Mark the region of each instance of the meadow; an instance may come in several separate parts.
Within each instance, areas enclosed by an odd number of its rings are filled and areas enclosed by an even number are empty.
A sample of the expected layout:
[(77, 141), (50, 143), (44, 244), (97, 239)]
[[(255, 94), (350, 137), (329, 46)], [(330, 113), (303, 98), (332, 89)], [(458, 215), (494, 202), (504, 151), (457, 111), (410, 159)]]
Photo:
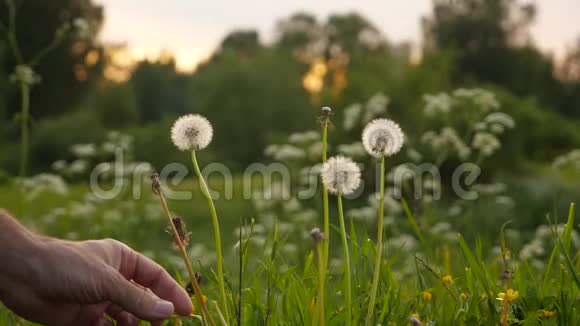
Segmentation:
[[(189, 294), (195, 309), (191, 317), (172, 316), (164, 325), (580, 325), (580, 237), (576, 204), (580, 198), (580, 41), (558, 60), (532, 43), (529, 33), (536, 12), (531, 4), (508, 0), (433, 1), (433, 11), (421, 19), (422, 44), (391, 42), (378, 27), (356, 12), (338, 13), (322, 18), (302, 11), (278, 20), (268, 41), (254, 29), (230, 31), (193, 72), (180, 71), (175, 57), (163, 51), (158, 58), (127, 62), (130, 46), (106, 43), (98, 37), (104, 21), (104, 7), (89, 0), (34, 1), (0, 0), (0, 205), (31, 230), (52, 237), (74, 241), (109, 238), (121, 241), (162, 265)], [(0, 325), (33, 325), (0, 305)]]
[[(475, 178), (460, 187), (462, 194), (420, 164), (427, 154), (408, 148), (404, 152), (412, 161), (399, 163), (380, 172), (378, 159), (368, 159), (361, 177), (360, 164), (340, 172), (341, 160), (326, 167), (317, 163), (328, 148), (365, 162), (365, 148), (361, 142), (340, 145), (332, 143), (334, 131), (379, 119), (386, 111), (385, 97), (379, 93), (341, 123), (336, 121), (328, 134), (332, 115), (322, 111), (318, 124), (322, 129), (293, 133), (282, 143), (266, 146), (265, 153), (287, 170), (265, 170), (265, 174), (248, 174), (244, 171), (215, 175), (215, 167), (202, 173), (212, 191), (219, 218), (221, 256), (217, 255), (213, 226), (200, 177), (191, 173), (176, 182), (171, 176), (151, 180), (154, 168), (133, 161), (133, 137), (113, 131), (102, 144), (78, 144), (70, 150), (79, 157), (71, 163), (56, 161), (53, 174), (40, 174), (25, 180), (8, 182), (0, 188), (3, 205), (23, 220), (30, 228), (51, 236), (74, 240), (110, 237), (124, 242), (165, 266), (187, 288), (188, 269), (175, 245), (175, 239), (158, 194), (166, 194), (172, 217), (180, 216), (187, 226), (181, 237), (193, 269), (201, 273), (200, 289), (207, 300), (210, 316), (205, 316), (191, 292), (198, 316), (172, 320), (169, 324), (311, 325), (366, 324), (412, 325), (573, 324), (578, 323), (577, 302), (580, 264), (576, 252), (580, 244), (580, 236), (575, 229), (574, 203), (564, 203), (555, 193), (560, 192), (573, 197), (577, 175), (569, 166), (577, 163), (568, 156), (560, 158), (543, 172), (547, 187), (556, 192), (547, 198), (537, 197), (552, 207), (533, 221), (518, 218), (519, 195), (528, 200), (535, 194), (526, 193), (526, 184), (538, 182), (506, 178), (506, 183), (482, 183)], [(466, 137), (475, 138), (483, 121), (499, 143), (503, 133), (517, 126), (505, 114), (493, 119), (488, 117), (501, 112), (492, 94), (481, 90), (461, 90), (451, 95), (466, 102), (453, 101), (449, 110), (474, 110), (466, 119), (475, 128)], [(487, 147), (443, 133), (442, 137), (425, 137), (428, 147), (445, 148), (445, 157), (435, 150), (440, 167), (452, 155), (462, 158), (462, 150), (477, 154), (479, 164), (492, 157), (497, 147)], [(108, 172), (119, 173), (111, 167), (115, 162), (124, 166), (123, 173), (116, 177), (104, 173), (97, 189), (92, 184), (65, 181), (106, 166)], [(367, 317), (377, 258), (381, 257), (373, 312)], [(347, 197), (336, 210), (337, 198), (330, 193), (328, 213), (324, 214), (324, 188)], [(221, 301), (220, 276), (215, 270), (218, 257), (223, 257), (225, 301)], [(113, 189), (115, 182), (122, 179), (124, 187), (110, 199), (96, 190)], [(377, 246), (377, 215), (382, 216), (383, 244), (379, 253)], [(337, 188), (345, 177), (364, 178), (363, 185), (346, 183), (346, 188)], [(103, 162), (106, 152), (120, 148), (125, 151), (123, 162), (113, 155)], [(4, 310), (3, 323), (27, 325)], [(512, 225), (537, 223), (535, 231), (527, 232)], [(432, 115), (433, 104), (426, 98), (425, 115)], [(388, 134), (387, 143), (396, 142), (399, 136)], [(179, 191), (191, 194), (191, 198), (179, 198)], [(314, 184), (314, 190), (305, 196), (303, 191)], [(374, 134), (364, 131), (363, 142)], [(562, 173), (567, 181), (553, 181)], [(329, 243), (328, 263), (324, 250)]]

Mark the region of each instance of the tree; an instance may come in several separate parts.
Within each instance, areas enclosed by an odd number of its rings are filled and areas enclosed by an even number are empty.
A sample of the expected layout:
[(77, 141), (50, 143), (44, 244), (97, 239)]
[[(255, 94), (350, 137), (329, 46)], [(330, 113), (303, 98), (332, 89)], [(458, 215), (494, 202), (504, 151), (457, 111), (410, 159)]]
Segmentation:
[[(14, 0), (16, 11), (15, 17), (16, 37), (23, 59), (28, 60), (48, 46), (54, 38), (55, 32), (65, 24), (73, 25), (80, 18), (88, 23), (88, 34), (81, 38), (71, 32), (60, 45), (46, 56), (34, 70), (42, 77), (42, 82), (34, 87), (31, 99), (31, 115), (35, 118), (59, 114), (72, 108), (95, 81), (100, 78), (103, 65), (102, 52), (96, 41), (96, 37), (101, 27), (103, 19), (103, 10), (101, 6), (95, 4), (90, 0), (53, 0), (49, 1), (35, 0), (20, 1)], [(7, 51), (8, 46), (4, 31), (0, 31), (0, 52), (4, 52), (0, 57), (0, 72), (12, 73), (17, 62), (13, 54)], [(0, 88), (5, 102), (9, 108), (6, 113), (6, 117), (11, 117), (19, 110), (17, 92), (13, 91), (8, 93), (6, 88)], [(9, 11), (7, 6), (8, 2), (4, 1), (0, 4), (0, 23), (6, 28), (10, 23)]]
[(554, 77), (555, 68), (551, 58), (544, 55), (532, 44), (529, 35), (529, 28), (534, 19), (536, 11), (533, 5), (523, 4), (516, 0), (477, 0), (439, 1), (435, 0), (432, 16), (423, 19), (426, 56), (437, 51), (451, 52), (455, 58), (455, 65), (450, 72), (451, 78), (457, 85), (472, 81), (477, 81), (496, 84), (506, 88), (517, 95), (535, 97), (547, 107), (566, 113), (570, 113), (567, 94), (567, 87)]
[(176, 71), (175, 62), (173, 58), (167, 57), (157, 61), (143, 61), (138, 63), (129, 81), (133, 88), (139, 113), (142, 121), (147, 122), (158, 121), (165, 114), (190, 112), (191, 108), (191, 97), (189, 93), (189, 82), (190, 76)]

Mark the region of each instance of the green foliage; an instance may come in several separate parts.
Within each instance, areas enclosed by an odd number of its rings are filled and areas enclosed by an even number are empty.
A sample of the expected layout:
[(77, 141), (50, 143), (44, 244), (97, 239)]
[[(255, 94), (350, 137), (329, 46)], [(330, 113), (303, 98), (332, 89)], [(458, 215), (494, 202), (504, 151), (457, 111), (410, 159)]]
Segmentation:
[(80, 110), (69, 114), (58, 117), (43, 120), (38, 123), (33, 130), (31, 137), (32, 141), (31, 146), (31, 160), (36, 162), (34, 169), (48, 170), (52, 163), (60, 159), (70, 157), (69, 149), (72, 145), (82, 143), (88, 143), (104, 139), (105, 131), (96, 116), (94, 112), (86, 110)]
[(133, 90), (141, 121), (146, 122), (157, 121), (167, 114), (173, 114), (190, 112), (193, 105), (193, 100), (190, 89), (190, 76), (176, 72), (175, 63), (172, 58), (163, 58), (158, 61), (142, 61), (137, 65), (128, 82)]
[(261, 48), (253, 55), (249, 57), (228, 48), (206, 64), (200, 66), (192, 79), (192, 95), (195, 101), (189, 110), (207, 116), (213, 123), (216, 134), (212, 146), (221, 157), (227, 157), (238, 162), (255, 162), (256, 157), (262, 157), (261, 148), (265, 147), (269, 135), (304, 129), (304, 121), (313, 121), (315, 114), (310, 107), (307, 94), (300, 83), (302, 69), (300, 63), (296, 62), (291, 53), (277, 49)]
[(90, 103), (94, 108), (102, 125), (107, 127), (116, 129), (129, 127), (135, 124), (139, 121), (139, 114), (133, 89), (129, 84), (118, 84), (112, 83), (102, 87), (94, 94)]
[[(75, 35), (68, 35), (63, 43), (46, 57), (35, 69), (42, 77), (42, 83), (36, 86), (31, 99), (31, 115), (36, 118), (52, 116), (56, 116), (75, 108), (77, 104), (100, 77), (104, 65), (102, 49), (96, 42), (96, 37), (103, 21), (103, 8), (90, 0), (57, 0), (53, 1), (14, 1), (17, 5), (17, 13), (15, 18), (16, 30), (16, 36), (23, 60), (30, 60), (40, 51), (48, 46), (53, 39), (57, 30), (65, 24), (73, 24), (74, 19), (83, 18), (89, 23), (89, 30), (88, 37), (81, 40)], [(0, 29), (0, 60), (1, 72), (6, 73), (6, 77), (13, 73), (15, 65), (19, 63), (8, 48), (7, 41), (4, 29)], [(12, 118), (19, 110), (18, 92), (5, 93), (3, 87), (0, 87), (3, 95), (0, 100), (3, 104), (8, 106), (7, 117)], [(3, 0), (0, 4), (0, 23), (4, 26), (8, 26), (9, 18), (8, 2)], [(96, 61), (86, 61), (87, 55), (92, 52), (97, 55)]]

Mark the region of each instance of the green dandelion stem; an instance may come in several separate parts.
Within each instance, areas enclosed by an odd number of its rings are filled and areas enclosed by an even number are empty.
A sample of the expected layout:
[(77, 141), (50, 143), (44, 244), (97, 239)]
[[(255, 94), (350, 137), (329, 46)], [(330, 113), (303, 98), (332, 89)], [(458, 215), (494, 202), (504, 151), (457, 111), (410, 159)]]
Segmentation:
[(347, 318), (346, 325), (351, 325), (352, 321), (352, 305), (351, 282), (351, 272), (348, 243), (346, 235), (346, 231), (344, 219), (342, 200), (340, 192), (337, 197), (338, 199), (338, 208), (340, 227), (343, 247), (345, 264), (344, 270), (345, 276), (346, 289), (345, 293), (346, 303)]
[(195, 149), (192, 152), (192, 162), (199, 181), (202, 193), (207, 199), (210, 210), (213, 225), (217, 259), (217, 268), (218, 284), (220, 292), (222, 309), (226, 320), (229, 320), (228, 308), (223, 273), (223, 260), (220, 231), (219, 222), (215, 207), (207, 185), (201, 173), (196, 157)]
[(380, 195), (378, 211), (377, 230), (377, 250), (375, 266), (372, 286), (370, 296), (370, 300), (365, 322), (365, 326), (370, 326), (374, 320), (373, 316), (380, 275), (380, 270), (382, 261), (383, 239), (383, 223), (385, 191), (384, 187), (385, 181), (385, 158), (384, 155), (381, 159), (380, 180)]
[(323, 251), (320, 241), (316, 245), (317, 256), (319, 263), (319, 296), (318, 300), (319, 312), (319, 317), (320, 319), (318, 324), (321, 326), (324, 326), (325, 322), (325, 315), (324, 310), (325, 312), (324, 299), (324, 290), (325, 266), (326, 266), (324, 260)]
[[(326, 237), (323, 241), (323, 264), (322, 268), (325, 275), (327, 270), (329, 255), (330, 232), (329, 213), (329, 196), (328, 191), (326, 187), (322, 187), (323, 201), (323, 223), (324, 233)], [(328, 118), (323, 122), (322, 135), (322, 141), (323, 145), (322, 154), (322, 163), (325, 163), (327, 160), (327, 144)], [(321, 286), (322, 291), (324, 291), (324, 277), (322, 280), (323, 282)]]
[(20, 169), (19, 174), (22, 178), (26, 177), (28, 168), (29, 152), (29, 118), (30, 96), (30, 88), (28, 84), (24, 81), (20, 81), (21, 103), (21, 113), (20, 117), (21, 131), (21, 148)]
[(209, 324), (213, 326), (215, 323), (212, 318), (207, 307), (206, 303), (203, 299), (201, 289), (197, 280), (187, 253), (178, 231), (174, 223), (166, 201), (161, 189), (158, 189), (158, 195), (160, 199), (164, 212), (167, 217), (173, 233), (175, 239), (177, 243), (181, 254), (183, 259), (190, 278), (190, 281), (194, 289), (194, 295), (201, 309), (203, 317), (205, 317)]

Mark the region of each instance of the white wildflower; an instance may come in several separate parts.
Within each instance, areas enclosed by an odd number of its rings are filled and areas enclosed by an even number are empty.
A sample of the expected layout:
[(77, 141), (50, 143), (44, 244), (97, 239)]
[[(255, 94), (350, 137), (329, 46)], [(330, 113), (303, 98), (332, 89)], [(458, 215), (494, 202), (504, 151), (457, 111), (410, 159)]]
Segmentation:
[(30, 66), (26, 65), (17, 65), (14, 70), (13, 74), (10, 77), (11, 81), (19, 83), (23, 83), (30, 86), (41, 82), (41, 78)]
[(479, 132), (475, 134), (472, 143), (472, 147), (480, 151), (483, 156), (490, 156), (498, 150), (501, 146), (499, 139), (494, 135), (490, 133), (484, 132)]
[(51, 165), (52, 169), (58, 172), (60, 172), (64, 171), (67, 167), (67, 162), (63, 160), (57, 160)]
[(408, 149), (406, 153), (409, 159), (414, 162), (417, 163), (421, 161), (422, 160), (422, 156), (421, 153), (416, 150), (411, 148), (412, 149)]
[(314, 131), (307, 131), (305, 132), (301, 132), (293, 133), (288, 137), (288, 141), (291, 143), (296, 144), (302, 144), (311, 142), (319, 140), (321, 136), (318, 132)]
[(424, 114), (430, 117), (434, 116), (438, 114), (445, 114), (450, 112), (453, 104), (453, 99), (446, 93), (434, 94), (436, 95), (426, 94), (423, 97), (424, 102), (425, 100)]
[(364, 206), (364, 207), (352, 209), (346, 212), (346, 216), (350, 217), (356, 220), (362, 221), (368, 223), (374, 222), (376, 219), (376, 209), (372, 207), (368, 206)]
[(358, 104), (353, 104), (344, 109), (344, 118), (343, 125), (344, 129), (348, 131), (353, 129), (359, 122), (361, 116), (362, 110), (362, 105), (357, 103)]
[(399, 125), (391, 120), (385, 119), (376, 119), (368, 124), (363, 131), (362, 138), (363, 145), (366, 151), (372, 156), (377, 157), (394, 155), (399, 152), (404, 142), (404, 135)]
[(568, 166), (575, 167), (579, 169), (580, 169), (580, 149), (575, 149), (563, 155), (559, 156), (555, 158), (552, 164), (554, 168), (562, 168)]
[[(390, 213), (396, 215), (402, 212), (403, 208), (399, 201), (393, 197), (393, 190), (388, 188), (385, 192), (384, 205), (384, 213)], [(376, 193), (369, 195), (367, 200), (370, 206), (376, 210), (379, 206), (379, 201), (380, 195), (379, 193)]]
[(86, 39), (90, 37), (90, 26), (87, 20), (79, 17), (73, 20), (73, 27), (74, 27), (79, 38), (84, 39)]
[(344, 155), (351, 157), (363, 157), (366, 153), (362, 143), (360, 142), (354, 142), (356, 143), (348, 144), (342, 144), (337, 147), (338, 152)]
[(70, 151), (77, 157), (82, 158), (89, 158), (94, 157), (97, 153), (97, 149), (95, 145), (90, 143), (88, 144), (76, 144), (72, 146), (71, 147)]
[(281, 145), (269, 145), (265, 150), (265, 155), (269, 156), (278, 161), (283, 161), (301, 159), (305, 157), (306, 155), (305, 151), (295, 146), (287, 144)]
[(399, 236), (391, 237), (387, 240), (384, 246), (385, 249), (393, 249), (399, 251), (409, 252), (417, 249), (419, 244), (417, 240), (413, 236), (406, 234), (400, 234)]
[(172, 128), (171, 133), (171, 138), (173, 142), (178, 149), (183, 151), (196, 150), (200, 150), (206, 148), (212, 140), (213, 134), (213, 128), (209, 121), (203, 116), (196, 114), (188, 114), (177, 119)]
[(471, 150), (463, 141), (458, 135), (454, 128), (448, 127), (444, 127), (439, 134), (433, 131), (428, 131), (423, 134), (421, 140), (424, 143), (430, 145), (434, 152), (455, 152), (460, 159), (464, 160), (468, 158), (471, 154)]
[(476, 104), (481, 111), (486, 112), (499, 109), (500, 105), (493, 93), (485, 90), (477, 88), (473, 89), (465, 89), (461, 88), (456, 90), (453, 94), (456, 98), (469, 100)]
[(317, 179), (320, 174), (321, 165), (320, 163), (312, 166), (308, 166), (301, 169), (299, 173), (300, 177), (300, 180), (302, 184), (308, 185), (316, 183), (318, 179)]
[(89, 163), (86, 160), (78, 159), (74, 161), (69, 165), (69, 171), (71, 174), (78, 175), (83, 174), (87, 171), (89, 167)]
[(285, 212), (289, 213), (296, 212), (302, 209), (302, 206), (300, 202), (295, 198), (293, 198), (288, 201), (284, 203), (283, 204), (283, 208)]
[(416, 174), (412, 164), (408, 163), (404, 163), (395, 167), (387, 174), (386, 179), (392, 181), (396, 185), (400, 186), (402, 182), (410, 179), (414, 179), (415, 175)]
[(374, 50), (378, 48), (383, 44), (384, 44), (384, 40), (380, 32), (372, 28), (365, 28), (359, 32), (358, 37), (358, 42), (365, 47), (371, 50)]
[(326, 186), (329, 192), (342, 195), (347, 195), (352, 193), (359, 187), (361, 179), (361, 172), (359, 166), (349, 158), (341, 156), (337, 156), (329, 159), (323, 165), (321, 171), (321, 176), (323, 184)]
[(313, 223), (318, 217), (318, 213), (316, 210), (310, 209), (304, 209), (292, 215), (291, 216), (292, 222), (298, 224), (306, 224)]
[(363, 118), (363, 122), (367, 122), (371, 121), (375, 117), (383, 115), (387, 111), (387, 107), (391, 100), (384, 94), (379, 92), (371, 97), (366, 104), (366, 109), (365, 114)]
[(309, 158), (313, 159), (318, 159), (320, 156), (323, 150), (323, 143), (320, 141), (318, 141), (313, 143), (306, 149)]
[(485, 122), (491, 124), (496, 123), (505, 127), (511, 129), (515, 127), (515, 122), (513, 118), (509, 115), (503, 112), (494, 112), (485, 117)]
[(452, 231), (452, 227), (450, 223), (446, 222), (439, 222), (432, 226), (430, 230), (432, 234), (437, 235)]
[(27, 198), (31, 200), (35, 198), (40, 194), (44, 192), (49, 192), (58, 194), (62, 195), (66, 195), (69, 190), (68, 186), (66, 182), (61, 176), (53, 174), (47, 173), (42, 173), (28, 178), (22, 179), (18, 181), (23, 188), (26, 193)]

